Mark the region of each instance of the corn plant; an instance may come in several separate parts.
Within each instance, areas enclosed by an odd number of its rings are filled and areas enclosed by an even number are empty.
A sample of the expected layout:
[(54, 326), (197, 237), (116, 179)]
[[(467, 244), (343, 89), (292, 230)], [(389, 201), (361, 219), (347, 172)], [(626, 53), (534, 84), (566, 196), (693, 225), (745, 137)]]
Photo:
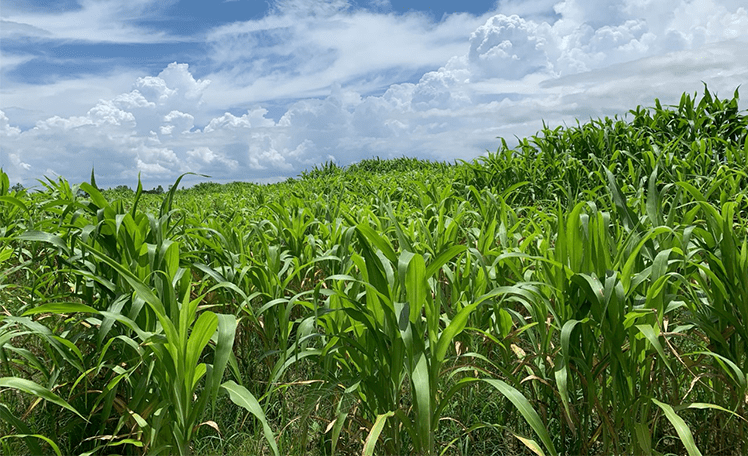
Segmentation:
[(275, 185), (205, 183), (160, 194), (134, 189), (99, 190), (95, 180), (75, 185), (62, 178), (39, 180), (38, 191), (23, 191), (0, 172), (0, 446), (9, 455), (27, 449), (33, 453), (258, 453), (319, 454), (527, 454), (714, 454), (746, 451), (748, 268), (748, 116), (739, 110), (738, 93), (721, 100), (706, 90), (700, 98), (685, 93), (674, 106), (636, 107), (623, 116), (558, 127), (546, 125), (536, 134), (470, 162), (436, 163), (412, 158), (368, 159), (347, 167), (330, 162)]

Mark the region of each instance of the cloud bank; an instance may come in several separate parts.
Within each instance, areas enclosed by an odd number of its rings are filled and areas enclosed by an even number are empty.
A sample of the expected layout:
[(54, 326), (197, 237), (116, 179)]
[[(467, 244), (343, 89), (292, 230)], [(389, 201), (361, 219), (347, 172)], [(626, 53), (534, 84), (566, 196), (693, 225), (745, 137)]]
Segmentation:
[[(322, 3), (290, 0), (277, 3), (272, 13), (261, 19), (230, 24), (211, 30), (208, 36), (209, 70), (196, 79), (194, 69), (185, 63), (171, 63), (155, 76), (136, 77), (128, 91), (101, 99), (81, 115), (53, 116), (36, 121), (33, 127), (20, 128), (6, 112), (0, 111), (1, 164), (12, 180), (29, 185), (43, 175), (62, 175), (72, 181), (84, 180), (94, 165), (101, 185), (133, 185), (140, 173), (146, 185), (167, 185), (184, 171), (211, 175), (213, 181), (270, 180), (294, 175), (328, 159), (344, 165), (371, 156), (389, 157), (412, 156), (441, 160), (469, 159), (498, 146), (498, 138), (535, 134), (544, 121), (552, 126), (607, 115), (622, 114), (638, 105), (651, 105), (657, 96), (665, 103), (675, 103), (683, 91), (702, 91), (702, 80), (724, 97), (748, 79), (748, 12), (739, 1), (691, 0), (656, 0), (498, 2), (497, 10), (480, 17), (464, 14), (452, 15), (437, 23), (421, 14), (402, 15), (356, 10), (343, 0)], [(269, 109), (282, 101), (283, 109), (272, 116)]]

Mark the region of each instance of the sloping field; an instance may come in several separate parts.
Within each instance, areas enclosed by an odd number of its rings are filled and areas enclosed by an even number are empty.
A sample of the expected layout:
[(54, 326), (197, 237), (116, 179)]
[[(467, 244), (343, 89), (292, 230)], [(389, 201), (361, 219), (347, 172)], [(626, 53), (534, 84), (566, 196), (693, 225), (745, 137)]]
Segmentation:
[(602, 119), (570, 127), (543, 130), (512, 149), (506, 146), (471, 163), (444, 164), (411, 159), (367, 160), (343, 169), (330, 162), (278, 185), (206, 184), (156, 195), (123, 189), (101, 191), (96, 184), (46, 180), (38, 193), (11, 189), (6, 174), (0, 173), (0, 441), (4, 454), (390, 454), (394, 455), (641, 454), (748, 454), (748, 115), (739, 111), (737, 98), (719, 99), (707, 91), (700, 97), (684, 94), (678, 106), (637, 107), (623, 119)]

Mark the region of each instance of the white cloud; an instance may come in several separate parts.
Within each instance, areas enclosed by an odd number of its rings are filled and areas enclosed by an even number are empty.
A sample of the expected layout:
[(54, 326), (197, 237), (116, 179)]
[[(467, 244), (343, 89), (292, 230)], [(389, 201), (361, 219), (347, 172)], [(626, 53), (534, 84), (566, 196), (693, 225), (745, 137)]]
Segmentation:
[(0, 49), (0, 74), (4, 74), (9, 72), (13, 70), (19, 66), (24, 64), (36, 58), (31, 54), (25, 53), (11, 53), (5, 52)]
[[(236, 160), (229, 159), (224, 154), (216, 153), (209, 148), (203, 146), (187, 151), (188, 162), (192, 163), (194, 167), (200, 167), (202, 172), (208, 172), (212, 169), (222, 172), (229, 171), (234, 171), (238, 168), (239, 164)], [(203, 165), (213, 165), (211, 166), (205, 166)]]
[(169, 169), (165, 168), (165, 167), (158, 163), (146, 163), (138, 158), (137, 161), (137, 169), (142, 178), (146, 179), (154, 177), (167, 176), (169, 175)]
[(66, 11), (44, 12), (30, 12), (18, 9), (12, 4), (4, 4), (3, 18), (0, 22), (0, 38), (8, 40), (32, 39), (59, 40), (69, 40), (102, 43), (146, 43), (183, 41), (164, 32), (136, 25), (139, 21), (155, 17), (157, 13), (175, 1), (149, 0), (79, 0), (79, 8)]
[(175, 110), (173, 110), (162, 119), (169, 124), (161, 127), (162, 128), (167, 127), (170, 131), (166, 134), (171, 134), (176, 127), (178, 133), (188, 133), (194, 127), (194, 118), (192, 115)]
[(497, 15), (491, 18), (471, 34), (470, 41), (469, 61), (475, 68), (474, 74), (480, 77), (499, 77), (507, 79), (518, 79), (532, 72), (544, 72), (548, 70), (550, 65), (545, 49), (546, 45), (546, 37), (550, 32), (550, 27), (547, 23), (539, 24), (532, 21), (526, 21), (518, 16)]
[(0, 88), (0, 108), (16, 123), (26, 127), (33, 126), (38, 120), (56, 116), (64, 117), (79, 116), (85, 113), (101, 99), (112, 100), (117, 104), (121, 101), (116, 97), (125, 97), (124, 91), (129, 89), (140, 75), (133, 70), (122, 68), (115, 68), (100, 75), (55, 81), (45, 84), (16, 83), (4, 80)]
[(12, 164), (17, 167), (24, 170), (28, 170), (31, 169), (31, 165), (28, 164), (21, 161), (18, 155), (14, 154), (9, 154), (9, 158), (10, 158)]
[(206, 134), (207, 133), (224, 129), (229, 129), (234, 130), (242, 128), (251, 128), (251, 123), (248, 113), (240, 117), (237, 117), (228, 112), (221, 116), (213, 119), (209, 123), (203, 130)]
[(280, 2), (272, 14), (261, 19), (233, 23), (218, 27), (209, 33), (210, 57), (216, 70), (206, 76), (213, 81), (214, 89), (206, 93), (206, 102), (212, 106), (251, 104), (271, 99), (288, 99), (325, 96), (331, 85), (337, 82), (361, 92), (384, 89), (392, 83), (414, 78), (425, 69), (440, 67), (453, 56), (464, 53), (466, 37), (487, 18), (464, 14), (450, 15), (438, 24), (422, 13), (409, 13), (404, 15), (377, 13), (365, 10), (350, 11), (346, 1), (315, 2), (295, 0)]
[(0, 110), (0, 135), (7, 137), (17, 136), (21, 130), (17, 127), (11, 126), (8, 118), (2, 110)]
[(147, 109), (154, 106), (159, 110), (176, 107), (193, 110), (199, 108), (202, 103), (202, 97), (205, 90), (210, 84), (210, 80), (195, 80), (190, 72), (188, 64), (179, 64), (175, 62), (168, 66), (155, 77), (150, 76), (138, 78), (134, 85), (134, 90), (129, 94), (124, 95), (122, 102), (132, 105), (135, 99), (134, 104)]
[[(497, 135), (509, 138), (534, 134), (544, 121), (553, 126), (605, 115), (623, 114), (638, 105), (651, 105), (656, 96), (666, 103), (677, 102), (682, 92), (701, 91), (701, 80), (725, 97), (748, 78), (748, 13), (738, 2), (626, 0), (606, 3), (578, 0), (559, 2), (552, 13), (545, 13), (553, 4), (542, 0), (525, 3), (502, 1), (497, 8), (517, 15), (494, 14), (480, 19), (467, 15), (454, 15), (438, 23), (418, 14), (395, 15), (353, 10), (343, 1), (319, 3), (296, 0), (279, 3), (268, 18), (220, 26), (209, 36), (215, 71), (197, 80), (186, 64), (172, 63), (156, 76), (131, 75), (129, 86), (89, 101), (85, 109), (47, 116), (19, 129), (13, 110), (0, 111), (3, 162), (14, 179), (31, 182), (50, 168), (74, 181), (85, 179), (88, 167), (95, 166), (102, 185), (132, 184), (140, 171), (147, 185), (167, 185), (183, 172), (209, 173), (216, 180), (277, 180), (279, 175), (289, 176), (329, 159), (345, 164), (374, 155), (382, 157), (417, 156), (441, 160), (468, 159), (498, 145)], [(263, 103), (290, 98), (285, 111), (272, 118)], [(15, 93), (11, 105), (33, 111), (39, 105), (23, 104), (21, 94)]]

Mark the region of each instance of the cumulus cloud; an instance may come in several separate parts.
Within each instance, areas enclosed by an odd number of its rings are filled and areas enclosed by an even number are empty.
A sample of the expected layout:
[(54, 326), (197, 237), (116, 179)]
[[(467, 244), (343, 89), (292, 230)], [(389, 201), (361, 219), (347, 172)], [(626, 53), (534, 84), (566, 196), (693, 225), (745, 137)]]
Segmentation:
[[(81, 181), (95, 165), (102, 185), (132, 184), (140, 172), (146, 183), (166, 185), (187, 171), (212, 175), (218, 180), (264, 180), (293, 175), (328, 159), (347, 164), (366, 157), (417, 156), (439, 160), (469, 159), (498, 145), (497, 136), (509, 138), (534, 134), (545, 123), (556, 125), (606, 115), (622, 114), (638, 105), (650, 105), (656, 96), (665, 102), (676, 102), (683, 91), (701, 91), (701, 80), (725, 97), (748, 78), (748, 14), (739, 2), (704, 0), (621, 0), (600, 4), (586, 0), (498, 2), (499, 13), (480, 18), (460, 14), (436, 23), (423, 16), (354, 10), (343, 0), (324, 2), (292, 0), (277, 3), (274, 13), (262, 19), (220, 26), (209, 36), (216, 71), (196, 80), (187, 64), (172, 63), (156, 76), (137, 76), (129, 89), (91, 103), (83, 115), (52, 115), (24, 129), (0, 110), (3, 162), (13, 179), (29, 183), (48, 170)], [(270, 116), (265, 103), (292, 98), (278, 116)], [(382, 54), (389, 45), (391, 57)]]
[(14, 82), (4, 79), (0, 89), (2, 106), (0, 107), (13, 122), (25, 129), (32, 127), (40, 120), (55, 116), (66, 117), (79, 116), (85, 113), (101, 99), (116, 101), (117, 96), (125, 96), (124, 92), (132, 88), (134, 82), (142, 73), (129, 69), (116, 67), (111, 70), (99, 75), (70, 79), (62, 79), (43, 84), (34, 84), (27, 82)]
[(17, 127), (11, 126), (8, 118), (3, 111), (0, 110), (0, 135), (7, 137), (11, 137), (16, 136), (22, 131)]
[(134, 82), (132, 90), (109, 99), (102, 99), (83, 116), (53, 117), (38, 121), (33, 128), (23, 131), (11, 125), (4, 113), (0, 117), (0, 130), (14, 141), (4, 143), (3, 152), (21, 158), (24, 166), (11, 162), (24, 181), (32, 181), (51, 169), (54, 173), (69, 176), (78, 176), (87, 168), (95, 166), (112, 182), (134, 181), (140, 171), (145, 179), (169, 180), (188, 169), (187, 163), (194, 163), (197, 172), (204, 165), (223, 160), (224, 156), (219, 153), (198, 161), (188, 162), (188, 150), (196, 150), (189, 138), (194, 127), (194, 116), (188, 112), (200, 110), (202, 92), (210, 82), (194, 79), (186, 64), (172, 63), (156, 76), (141, 77)]
[(228, 158), (223, 154), (214, 152), (208, 147), (203, 146), (187, 151), (187, 162), (192, 165), (190, 168), (200, 167), (203, 172), (212, 170), (221, 171), (227, 170), (231, 171), (235, 171), (239, 165), (238, 161)]
[(176, 128), (178, 133), (187, 133), (194, 127), (194, 118), (192, 115), (175, 110), (173, 110), (162, 119), (167, 123), (160, 127), (162, 134), (171, 135)]
[(256, 108), (239, 117), (227, 112), (220, 116), (212, 119), (204, 129), (204, 133), (211, 133), (225, 130), (234, 131), (238, 129), (256, 127), (272, 127), (275, 123), (271, 120), (264, 117), (268, 111), (263, 108)]
[(468, 58), (475, 69), (474, 73), (479, 77), (501, 77), (507, 79), (518, 79), (532, 72), (547, 71), (551, 65), (544, 49), (546, 45), (546, 38), (550, 33), (550, 27), (547, 23), (539, 24), (532, 21), (527, 21), (515, 15), (508, 17), (504, 15), (498, 15), (491, 18), (471, 34)]

